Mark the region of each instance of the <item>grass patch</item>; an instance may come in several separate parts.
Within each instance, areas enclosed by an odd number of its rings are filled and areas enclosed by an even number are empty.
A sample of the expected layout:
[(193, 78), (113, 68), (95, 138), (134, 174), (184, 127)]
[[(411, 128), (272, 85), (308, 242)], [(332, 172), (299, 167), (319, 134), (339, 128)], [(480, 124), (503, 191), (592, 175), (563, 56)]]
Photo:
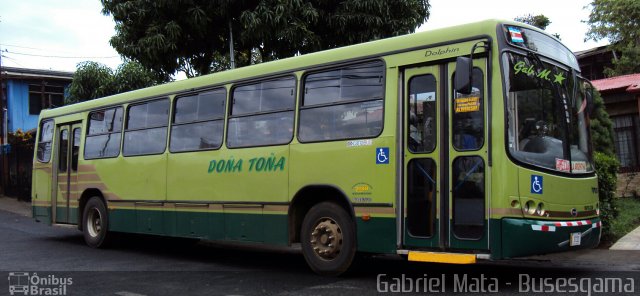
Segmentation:
[(619, 239), (639, 226), (640, 226), (640, 198), (627, 197), (623, 198), (615, 198), (615, 206), (619, 212), (617, 217), (612, 220), (610, 238), (611, 242), (615, 242)]

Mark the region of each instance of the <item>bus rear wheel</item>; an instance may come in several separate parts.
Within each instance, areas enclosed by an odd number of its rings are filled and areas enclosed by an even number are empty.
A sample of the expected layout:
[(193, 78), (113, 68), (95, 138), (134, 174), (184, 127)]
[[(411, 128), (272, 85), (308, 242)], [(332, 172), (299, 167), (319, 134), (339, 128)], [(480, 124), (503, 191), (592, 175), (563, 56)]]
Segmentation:
[(108, 216), (105, 204), (99, 197), (92, 197), (87, 203), (83, 212), (83, 233), (86, 244), (94, 248), (102, 248), (107, 246), (110, 240), (110, 236), (108, 232)]
[(337, 276), (347, 271), (353, 261), (356, 250), (356, 239), (354, 222), (348, 213), (341, 207), (335, 203), (327, 202), (323, 202), (312, 207), (306, 215), (302, 223), (301, 236), (301, 242), (303, 254), (307, 263), (314, 272), (323, 275)]

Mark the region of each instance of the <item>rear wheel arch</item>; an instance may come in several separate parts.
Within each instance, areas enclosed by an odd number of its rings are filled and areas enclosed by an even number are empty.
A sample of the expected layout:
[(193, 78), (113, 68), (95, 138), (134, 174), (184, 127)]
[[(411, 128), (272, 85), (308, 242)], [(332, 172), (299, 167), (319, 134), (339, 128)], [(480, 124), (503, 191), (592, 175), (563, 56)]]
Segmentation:
[(324, 202), (332, 202), (342, 207), (351, 217), (355, 227), (355, 212), (352, 204), (343, 191), (332, 185), (309, 185), (300, 189), (294, 196), (289, 207), (288, 213), (289, 235), (289, 244), (293, 243), (300, 242), (300, 235), (304, 218), (311, 208), (315, 205)]
[(82, 194), (79, 200), (78, 209), (78, 229), (83, 231), (83, 220), (84, 210), (86, 205), (90, 198), (97, 197), (101, 199), (108, 211), (107, 203), (103, 194), (99, 189), (93, 188), (87, 188)]

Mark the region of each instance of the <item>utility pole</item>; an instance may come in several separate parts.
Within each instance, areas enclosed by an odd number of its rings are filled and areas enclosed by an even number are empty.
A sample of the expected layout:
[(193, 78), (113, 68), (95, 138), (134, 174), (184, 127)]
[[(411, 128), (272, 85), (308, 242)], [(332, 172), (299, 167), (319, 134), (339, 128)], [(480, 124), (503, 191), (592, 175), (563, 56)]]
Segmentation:
[(230, 40), (229, 39), (230, 47), (230, 69), (234, 69), (235, 67), (235, 62), (234, 51), (233, 42), (232, 23), (232, 19), (229, 20), (229, 24)]
[(6, 128), (5, 126), (6, 118), (8, 113), (5, 105), (5, 98), (4, 93), (5, 89), (2, 71), (2, 50), (0, 47), (0, 194), (4, 194), (7, 182), (6, 181), (8, 170), (4, 168), (6, 168), (7, 160), (5, 147), (7, 136), (5, 132)]

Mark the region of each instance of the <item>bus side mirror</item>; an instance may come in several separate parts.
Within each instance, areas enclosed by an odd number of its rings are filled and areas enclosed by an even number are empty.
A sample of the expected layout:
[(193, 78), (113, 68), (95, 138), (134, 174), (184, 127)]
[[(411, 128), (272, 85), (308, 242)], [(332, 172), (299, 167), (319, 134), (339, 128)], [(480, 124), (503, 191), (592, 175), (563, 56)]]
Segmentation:
[(457, 57), (456, 61), (456, 65), (454, 85), (455, 90), (459, 93), (464, 94), (470, 94), (472, 89), (472, 59), (467, 57)]

